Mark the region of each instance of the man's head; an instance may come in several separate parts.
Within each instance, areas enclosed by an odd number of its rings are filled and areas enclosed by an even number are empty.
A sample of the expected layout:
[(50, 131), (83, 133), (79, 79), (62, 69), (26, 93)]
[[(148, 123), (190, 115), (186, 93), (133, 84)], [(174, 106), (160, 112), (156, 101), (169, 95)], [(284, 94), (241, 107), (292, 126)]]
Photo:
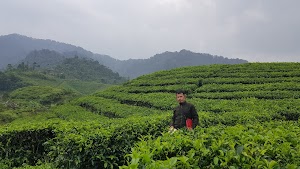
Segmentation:
[(176, 98), (179, 104), (180, 103), (184, 103), (186, 100), (186, 92), (183, 90), (179, 90), (177, 91), (176, 92)]

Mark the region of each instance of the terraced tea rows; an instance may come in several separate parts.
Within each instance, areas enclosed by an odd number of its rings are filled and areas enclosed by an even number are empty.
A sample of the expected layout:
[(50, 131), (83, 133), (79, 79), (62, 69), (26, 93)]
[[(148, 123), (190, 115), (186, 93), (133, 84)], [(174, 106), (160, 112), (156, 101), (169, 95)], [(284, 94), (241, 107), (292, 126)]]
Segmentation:
[[(120, 86), (111, 88), (74, 100), (69, 103), (52, 108), (49, 112), (32, 118), (16, 121), (0, 130), (0, 146), (4, 151), (1, 155), (2, 163), (9, 167), (20, 166), (24, 163), (34, 165), (41, 163), (50, 164), (52, 168), (116, 168), (120, 166), (124, 168), (244, 168), (274, 168), (278, 167), (293, 168), (300, 166), (299, 154), (300, 150), (299, 140), (300, 92), (300, 63), (249, 63), (237, 65), (218, 65), (187, 67), (153, 73), (139, 77)], [(168, 134), (168, 127), (173, 107), (177, 105), (174, 92), (180, 88), (188, 91), (188, 101), (194, 104), (199, 113), (200, 125), (192, 132), (183, 130), (172, 134)], [(31, 144), (18, 144), (15, 139), (26, 139)], [(41, 134), (46, 135), (41, 140)], [(23, 124), (27, 121), (31, 122), (27, 124)]]

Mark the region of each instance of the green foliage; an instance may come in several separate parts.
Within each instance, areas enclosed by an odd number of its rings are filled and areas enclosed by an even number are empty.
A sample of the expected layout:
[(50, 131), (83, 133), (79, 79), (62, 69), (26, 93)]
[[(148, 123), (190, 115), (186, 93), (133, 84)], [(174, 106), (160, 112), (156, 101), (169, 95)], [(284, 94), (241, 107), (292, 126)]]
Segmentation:
[(267, 123), (256, 123), (252, 125), (238, 125), (230, 127), (222, 126), (218, 126), (206, 128), (197, 128), (193, 131), (178, 131), (172, 134), (167, 133), (156, 138), (150, 137), (146, 137), (139, 142), (128, 156), (129, 165), (121, 168), (158, 168), (162, 167), (171, 168), (250, 168), (275, 168), (291, 166), (296, 166), (300, 164), (300, 154), (299, 137), (300, 129), (298, 123), (282, 122), (269, 122)]
[(55, 103), (59, 103), (65, 100), (63, 98), (68, 96), (68, 95), (72, 94), (71, 92), (63, 89), (50, 87), (48, 86), (28, 86), (30, 87), (26, 87), (18, 89), (14, 91), (10, 94), (10, 97), (13, 99), (20, 99), (31, 100), (39, 102), (41, 104), (47, 105)]
[(111, 99), (107, 99), (102, 97), (96, 96), (86, 96), (80, 98), (73, 102), (75, 104), (85, 108), (90, 111), (110, 118), (121, 118), (135, 116), (146, 116), (154, 114), (159, 114), (163, 113), (166, 114), (169, 112), (159, 110), (149, 107), (145, 107), (133, 104), (134, 105), (127, 104), (123, 104), (118, 101)]
[[(11, 167), (31, 167), (50, 164), (54, 168), (130, 168), (297, 168), (300, 164), (299, 128), (300, 106), (299, 90), (300, 74), (300, 63), (248, 63), (237, 65), (218, 65), (186, 67), (145, 75), (128, 82), (121, 86), (117, 86), (82, 97), (71, 100), (67, 103), (63, 101), (70, 90), (80, 90), (82, 83), (70, 85), (65, 81), (61, 81), (60, 85), (69, 90), (58, 89), (53, 87), (28, 87), (17, 90), (10, 94), (12, 100), (2, 107), (6, 113), (10, 113), (35, 110), (40, 109), (37, 114), (23, 118), (19, 118), (0, 128), (1, 165)], [(179, 130), (172, 134), (167, 132), (172, 113), (173, 107), (177, 105), (174, 92), (181, 87), (188, 91), (188, 101), (194, 104), (199, 114), (200, 124), (194, 131)], [(15, 111), (7, 111), (9, 106), (14, 107), (13, 103), (17, 104)], [(53, 105), (43, 110), (44, 103)], [(16, 140), (25, 140), (20, 143)]]
[[(62, 88), (67, 90), (71, 90), (78, 94), (83, 95), (90, 94), (98, 90), (102, 90), (108, 87), (112, 86), (112, 84), (107, 84), (98, 79), (91, 79), (87, 81), (83, 81), (79, 79), (70, 79), (57, 77), (51, 70), (34, 70), (30, 69), (26, 70), (12, 69), (8, 69), (4, 72), (0, 72), (0, 92), (10, 92), (16, 89), (21, 88), (27, 86), (46, 86), (57, 87)], [(122, 81), (118, 81), (118, 83), (120, 82)], [(123, 78), (120, 79), (124, 80)]]
[(54, 123), (49, 123), (41, 122), (36, 124), (30, 123), (21, 123), (12, 127), (8, 128), (4, 128), (0, 130), (0, 150), (1, 148), (0, 155), (1, 159), (5, 159), (5, 160), (10, 162), (8, 166), (13, 167), (19, 166), (25, 163), (29, 165), (34, 165), (41, 159), (43, 159), (46, 152), (43, 145), (45, 141), (53, 138), (54, 134), (52, 130)]
[(19, 64), (18, 63), (17, 70), (22, 71), (26, 71), (30, 69), (28, 65), (23, 62)]
[(53, 164), (49, 163), (47, 163), (43, 164), (34, 166), (27, 165), (25, 164), (24, 166), (18, 167), (13, 168), (15, 169), (55, 169), (55, 166)]
[(103, 83), (112, 84), (116, 84), (120, 83), (125, 82), (125, 78), (120, 77), (118, 73), (115, 73), (110, 69), (103, 65), (99, 64), (99, 62), (97, 61), (87, 59), (83, 58), (75, 57), (73, 58), (66, 58), (63, 62), (63, 63), (59, 65), (54, 69), (54, 73), (58, 74), (62, 74), (66, 77), (64, 78), (73, 79), (79, 79), (85, 81), (97, 81)]
[(82, 107), (71, 104), (63, 104), (65, 105), (60, 105), (52, 108), (48, 114), (49, 115), (43, 115), (40, 117), (38, 118), (47, 118), (49, 119), (56, 118), (67, 121), (77, 121), (81, 122), (97, 120), (99, 122), (108, 120), (108, 118), (104, 116), (99, 116), (99, 115), (89, 111)]
[(0, 71), (0, 91), (11, 91), (18, 88), (23, 87), (29, 85), (25, 83), (21, 80), (21, 79), (13, 74), (9, 73), (4, 73)]
[(4, 124), (9, 123), (18, 118), (18, 115), (16, 114), (12, 111), (1, 111), (0, 114), (0, 124)]
[(50, 107), (55, 105), (62, 104), (67, 101), (74, 97), (74, 93), (73, 92), (58, 88), (54, 88), (47, 86), (30, 86), (28, 87), (20, 88), (11, 92), (7, 100), (2, 102), (0, 108), (4, 110), (0, 112), (0, 124), (6, 124), (11, 122), (19, 118), (23, 118), (27, 116), (31, 117), (32, 116), (42, 112), (47, 112)]
[(109, 123), (96, 124), (95, 122), (90, 122), (73, 124), (73, 129), (69, 131), (64, 131), (63, 135), (59, 135), (55, 140), (49, 141), (45, 144), (49, 146), (50, 151), (47, 155), (55, 161), (57, 166), (61, 168), (92, 168), (97, 166), (108, 167), (115, 167), (125, 163), (124, 158), (125, 154), (129, 153), (134, 142), (138, 141), (139, 136), (147, 134), (158, 135), (161, 128), (166, 128), (166, 117), (154, 116), (151, 121), (147, 118), (135, 119), (137, 118), (132, 118), (125, 120), (120, 120), (108, 121)]
[(132, 93), (130, 94), (125, 92), (121, 92), (122, 88), (120, 89), (121, 91), (114, 91), (115, 89), (119, 90), (116, 88), (111, 88), (111, 90), (109, 89), (102, 92), (103, 91), (97, 92), (95, 94), (96, 96), (100, 96), (109, 99), (114, 99), (119, 101), (120, 103), (150, 108), (155, 108), (161, 110), (169, 110), (173, 108), (176, 103), (174, 101), (175, 97), (175, 93), (149, 93), (143, 94), (145, 93), (140, 94), (136, 94)]
[(75, 93), (79, 93), (81, 95), (86, 95), (91, 94), (97, 91), (103, 90), (107, 88), (113, 86), (110, 84), (106, 84), (93, 81), (89, 81), (73, 80), (64, 80), (64, 81), (60, 83), (57, 87), (59, 87), (67, 90), (71, 90), (75, 92)]
[(3, 103), (1, 104), (0, 105), (0, 112), (2, 112), (6, 110), (6, 108), (4, 103)]

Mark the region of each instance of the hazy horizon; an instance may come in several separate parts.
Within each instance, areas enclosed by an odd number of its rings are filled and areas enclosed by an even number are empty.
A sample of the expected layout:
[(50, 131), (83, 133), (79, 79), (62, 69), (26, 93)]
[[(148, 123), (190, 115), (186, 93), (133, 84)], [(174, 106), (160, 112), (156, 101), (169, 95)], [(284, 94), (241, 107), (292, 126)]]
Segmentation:
[(175, 52), (184, 49), (197, 53), (207, 53), (220, 56), (243, 59), (253, 62), (300, 62), (300, 49), (298, 45), (300, 41), (300, 12), (298, 8), (300, 1), (261, 0), (245, 1), (231, 0), (227, 1), (217, 0), (136, 0), (121, 1), (115, 0), (110, 1), (96, 0), (81, 1), (77, 0), (46, 1), (30, 0), (20, 1), (12, 0), (2, 2), (0, 8), (0, 18), (1, 26), (0, 35), (6, 35), (14, 33), (38, 39), (48, 39), (81, 47), (94, 53), (105, 54), (120, 60), (135, 59), (145, 59), (166, 51)]

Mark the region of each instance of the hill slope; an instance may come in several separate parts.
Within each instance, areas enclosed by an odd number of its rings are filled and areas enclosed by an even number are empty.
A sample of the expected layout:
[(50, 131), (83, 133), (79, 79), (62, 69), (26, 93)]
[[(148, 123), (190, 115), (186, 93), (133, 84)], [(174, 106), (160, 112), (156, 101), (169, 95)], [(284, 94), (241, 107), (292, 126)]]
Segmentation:
[[(125, 77), (134, 78), (144, 74), (146, 74), (161, 70), (166, 70), (177, 67), (188, 66), (212, 64), (216, 64), (220, 63), (225, 64), (234, 64), (247, 62), (246, 60), (238, 59), (230, 59), (219, 56), (214, 56), (209, 54), (195, 53), (185, 50), (178, 52), (167, 52), (160, 54), (158, 54), (148, 59), (137, 59), (121, 60), (115, 59), (107, 55), (95, 54), (80, 47), (51, 40), (36, 39), (16, 34), (12, 34), (10, 35), (0, 36), (0, 69), (4, 69), (9, 64), (15, 64), (24, 59), (27, 55), (31, 56), (37, 54), (41, 54), (40, 50), (47, 49), (58, 53), (51, 53), (54, 55), (49, 57), (50, 52), (46, 53), (40, 58), (30, 57), (37, 59), (37, 61), (45, 63), (57, 63), (60, 59), (56, 57), (60, 55), (67, 58), (76, 56), (88, 58), (91, 58), (106, 66), (116, 72)], [(44, 60), (40, 61), (42, 57)]]
[(60, 64), (55, 67), (53, 71), (57, 74), (63, 74), (65, 78), (78, 79), (84, 81), (95, 81), (103, 83), (112, 84), (118, 84), (122, 83), (126, 81), (126, 79), (120, 76), (119, 75), (119, 74), (114, 72), (110, 69), (103, 65), (99, 64), (99, 62), (94, 60), (76, 57), (74, 58), (67, 58)]
[[(47, 161), (51, 167), (68, 168), (92, 168), (96, 167), (107, 168), (121, 166), (125, 168), (191, 168), (195, 167), (206, 168), (257, 168), (264, 167), (297, 168), (300, 164), (300, 130), (299, 126), (300, 108), (300, 63), (252, 63), (250, 64), (228, 65), (218, 65), (187, 67), (158, 72), (137, 78), (121, 86), (115, 87), (87, 96), (79, 98), (67, 104), (57, 106), (46, 114), (14, 121), (8, 126), (0, 129), (1, 149), (5, 151), (1, 154), (2, 164), (10, 167), (23, 165), (23, 161), (30, 165), (36, 165), (37, 161)], [(171, 134), (167, 132), (173, 109), (176, 104), (174, 91), (181, 87), (188, 91), (188, 101), (194, 104), (199, 114), (200, 124), (193, 132), (183, 130)], [(17, 140), (21, 138), (25, 140), (20, 144)], [(19, 151), (19, 154), (9, 152)]]
[[(74, 55), (82, 56), (90, 58), (93, 58), (94, 54), (91, 52), (84, 49), (83, 48), (68, 44), (59, 42), (52, 40), (37, 39), (17, 34), (12, 34), (8, 35), (0, 36), (0, 69), (1, 69), (5, 68), (7, 64), (15, 64), (19, 62), (23, 59), (31, 52), (35, 50), (39, 50), (46, 49), (55, 51), (61, 54), (65, 54), (66, 56), (70, 56), (74, 57)], [(98, 54), (97, 57), (101, 57), (103, 55)], [(107, 59), (107, 56), (103, 57)]]
[(44, 68), (42, 69), (49, 68), (53, 68), (58, 65), (62, 63), (67, 57), (63, 55), (58, 52), (52, 50), (52, 51), (47, 49), (44, 49), (40, 50), (34, 50), (32, 51), (23, 59), (20, 61), (25, 63), (31, 67), (38, 68)]
[(148, 74), (156, 71), (163, 70), (169, 70), (175, 68), (187, 66), (207, 65), (212, 64), (233, 64), (246, 63), (246, 60), (238, 59), (230, 59), (220, 56), (214, 56), (209, 54), (203, 53), (196, 53), (186, 50), (182, 50), (178, 52), (165, 52), (160, 54), (156, 54), (156, 55), (147, 59), (131, 59), (123, 61), (121, 63), (114, 65), (109, 66), (118, 72), (123, 76), (128, 76), (131, 78), (135, 78), (141, 75)]
[[(51, 107), (62, 104), (68, 102), (72, 99), (77, 98), (81, 96), (90, 94), (95, 92), (115, 85), (99, 82), (106, 79), (101, 79), (95, 80), (87, 78), (88, 80), (83, 81), (79, 79), (62, 78), (37, 71), (29, 70), (24, 71), (18, 70), (11, 70), (4, 72), (0, 72), (0, 126), (9, 123), (13, 120), (42, 113), (44, 113)], [(99, 78), (99, 76), (95, 76), (95, 78)]]

